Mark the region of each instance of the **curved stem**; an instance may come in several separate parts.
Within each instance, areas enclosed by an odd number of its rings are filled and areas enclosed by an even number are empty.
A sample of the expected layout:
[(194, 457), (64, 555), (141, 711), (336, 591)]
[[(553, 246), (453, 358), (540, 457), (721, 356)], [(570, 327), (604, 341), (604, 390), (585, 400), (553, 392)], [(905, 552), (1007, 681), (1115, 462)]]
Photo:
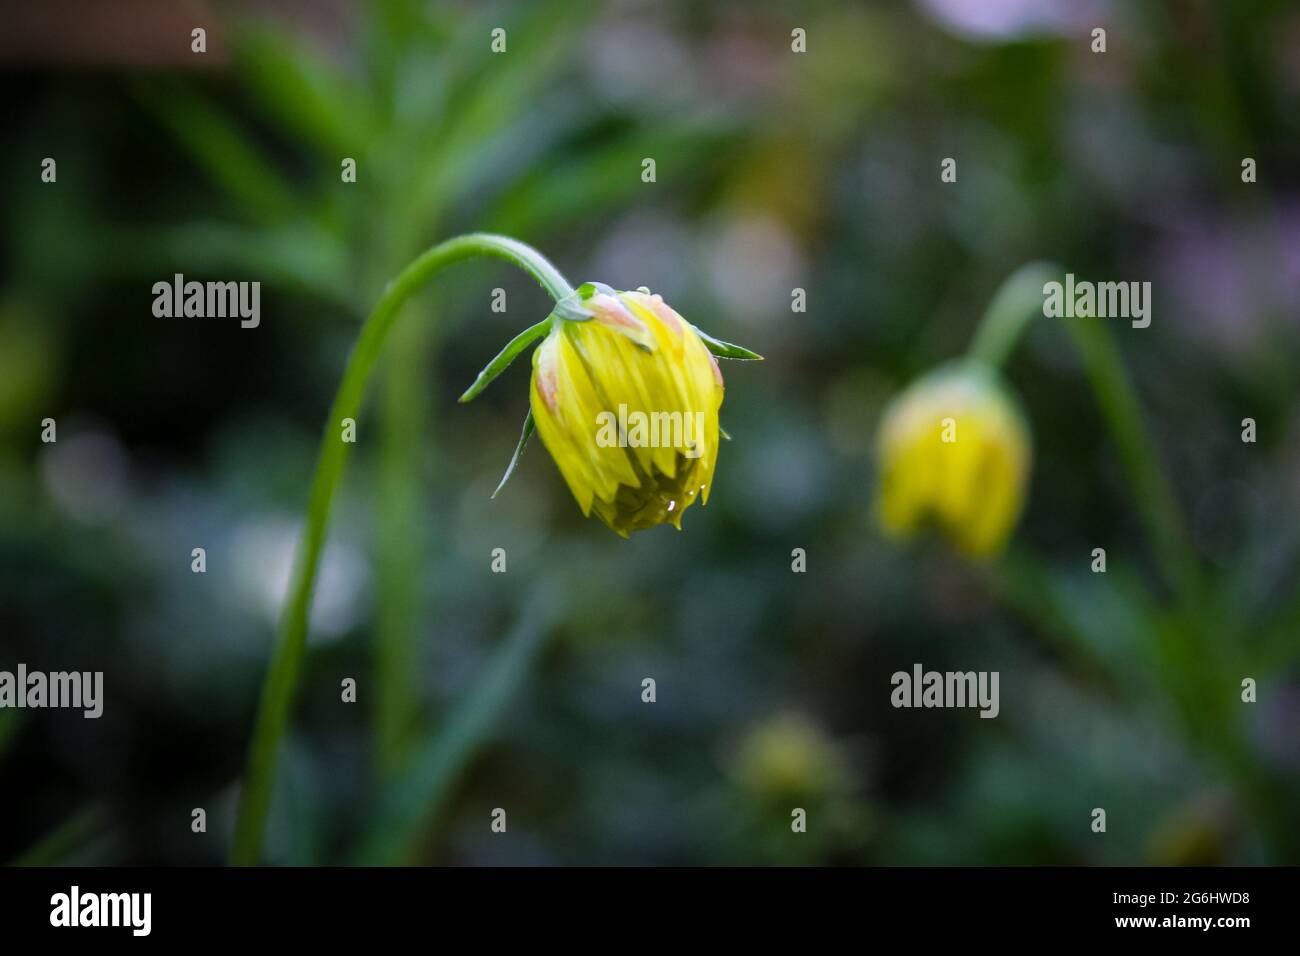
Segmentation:
[[(1097, 319), (1076, 317), (1063, 320), (1086, 371), (1106, 425), (1118, 449), (1125, 473), (1134, 490), (1138, 513), (1152, 542), (1162, 574), (1184, 600), (1190, 600), (1199, 590), (1199, 572), (1173, 491), (1157, 458), (1134, 391), (1110, 335)], [(997, 368), (1005, 361), (1034, 317), (1043, 314), (1044, 284), (1059, 279), (1063, 271), (1054, 263), (1036, 262), (1021, 267), (1003, 283), (986, 310), (967, 354)]]
[(996, 368), (1002, 365), (1033, 318), (1043, 313), (1043, 286), (1059, 275), (1060, 270), (1050, 263), (1036, 262), (1023, 266), (1005, 280), (989, 304), (968, 350), (968, 354)]
[(370, 376), (403, 304), (433, 276), (449, 265), (479, 256), (492, 256), (510, 261), (532, 276), (557, 302), (574, 291), (562, 274), (541, 254), (525, 244), (503, 236), (475, 232), (436, 245), (419, 256), (391, 282), (365, 322), (350, 357), (321, 440), (302, 539), (298, 549), (288, 600), (283, 613), (259, 706), (235, 826), (231, 860), (236, 865), (253, 865), (260, 861), (277, 760), (303, 658), (313, 592), (334, 498), (352, 444), (341, 439), (342, 420), (357, 417)]

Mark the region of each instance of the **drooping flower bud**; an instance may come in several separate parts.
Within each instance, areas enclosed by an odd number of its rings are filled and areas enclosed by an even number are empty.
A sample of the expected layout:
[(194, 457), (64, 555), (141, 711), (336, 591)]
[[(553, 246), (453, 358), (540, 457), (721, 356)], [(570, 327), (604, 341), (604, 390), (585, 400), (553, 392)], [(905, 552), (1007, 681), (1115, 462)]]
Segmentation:
[(584, 513), (594, 513), (621, 536), (667, 522), (679, 527), (682, 513), (698, 500), (707, 501), (717, 459), (719, 436), (718, 412), (725, 392), (718, 364), (696, 331), (655, 294), (598, 291), (583, 303), (594, 315), (589, 322), (558, 322), (534, 354), (531, 405), (539, 433)]
[(472, 398), (532, 340), (546, 334), (534, 353), (529, 415), (508, 478), (534, 426), (585, 515), (594, 514), (622, 537), (666, 522), (680, 528), (681, 514), (696, 501), (707, 502), (722, 436), (718, 416), (724, 393), (723, 379), (715, 357), (758, 359), (756, 354), (704, 334), (648, 290), (621, 292), (589, 282), (559, 304), (549, 322), (522, 333), (484, 371), (462, 400)]
[(1031, 457), (1031, 439), (1023, 416), (994, 369), (972, 359), (943, 366), (910, 385), (887, 406), (880, 425), (877, 448), (880, 476), (876, 510), (885, 529), (903, 538), (929, 525), (937, 526), (961, 551), (974, 558), (1000, 553), (1023, 507)]

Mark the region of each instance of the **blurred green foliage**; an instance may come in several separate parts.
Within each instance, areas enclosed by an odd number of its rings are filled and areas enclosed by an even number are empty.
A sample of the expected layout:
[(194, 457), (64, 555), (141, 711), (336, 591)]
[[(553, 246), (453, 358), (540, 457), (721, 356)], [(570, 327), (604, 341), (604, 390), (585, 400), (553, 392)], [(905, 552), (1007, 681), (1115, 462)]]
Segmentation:
[[(0, 665), (104, 670), (106, 716), (0, 711), (0, 858), (31, 862), (213, 863), (224, 860), (238, 778), (321, 427), (357, 324), (387, 281), (425, 245), (470, 228), (504, 231), (541, 247), (571, 278), (660, 291), (685, 317), (767, 356), (761, 368), (728, 365), (719, 478), (709, 504), (683, 523), (624, 542), (581, 517), (539, 444), (493, 501), (526, 407), (526, 370), (512, 370), (470, 407), (454, 401), (508, 337), (546, 314), (542, 293), (498, 264), (465, 268), (409, 309), (372, 399), (326, 555), (308, 660), (273, 808), (268, 858), (291, 863), (1300, 863), (1300, 449), (1296, 363), (1300, 348), (1300, 64), (1285, 39), (1300, 33), (1294, 4), (1121, 3), (1105, 7), (1109, 52), (1091, 54), (1086, 24), (1052, 3), (1048, 26), (981, 3), (982, 22), (955, 0), (894, 4), (431, 4), (388, 0), (348, 7), (346, 27), (238, 16), (213, 21), (231, 54), (221, 70), (31, 70), (6, 73), (0, 284)], [(1190, 597), (1163, 575), (1123, 458), (1065, 327), (1039, 320), (1007, 367), (1036, 437), (1031, 499), (1010, 554), (993, 566), (966, 565), (935, 540), (902, 547), (880, 537), (871, 516), (874, 428), (884, 402), (914, 376), (962, 351), (1000, 282), (1023, 262), (1045, 257), (1086, 276), (1154, 281), (1151, 329), (1108, 328), (1177, 503), (1201, 582)], [(261, 328), (154, 320), (148, 288), (176, 273), (263, 281)], [(928, 668), (1001, 670), (1002, 715), (891, 709), (888, 676), (919, 661)], [(59, 157), (57, 188), (38, 183), (41, 157)], [(509, 840), (488, 830), (493, 807), (509, 809)], [(190, 809), (208, 809), (209, 834), (190, 834)], [(809, 53), (790, 53), (791, 26), (807, 28)], [(358, 679), (359, 704), (339, 703), (342, 678)], [(958, 183), (940, 184), (939, 162), (958, 158)], [(58, 444), (40, 444), (43, 417), (58, 419)], [(1090, 833), (1091, 808), (1107, 808), (1107, 835)], [(1242, 156), (1258, 160), (1259, 182), (1240, 182)], [(1258, 680), (1258, 703), (1239, 703), (1244, 676)], [(1089, 573), (1089, 553), (1107, 548), (1107, 574)], [(190, 573), (190, 548), (202, 545), (209, 572)], [(507, 574), (490, 573), (492, 547), (510, 555)], [(489, 30), (507, 29), (507, 53), (491, 53)], [(807, 549), (808, 573), (790, 572), (791, 549)], [(1239, 441), (1244, 417), (1259, 423), (1258, 443)], [(794, 806), (808, 810), (807, 833), (790, 832)], [(808, 312), (790, 312), (793, 287), (807, 289)], [(342, 158), (357, 159), (357, 183), (341, 183)], [(495, 286), (507, 290), (506, 315), (488, 309)], [(645, 156), (657, 158), (658, 182), (640, 181)], [(643, 678), (657, 680), (657, 702), (641, 702)]]

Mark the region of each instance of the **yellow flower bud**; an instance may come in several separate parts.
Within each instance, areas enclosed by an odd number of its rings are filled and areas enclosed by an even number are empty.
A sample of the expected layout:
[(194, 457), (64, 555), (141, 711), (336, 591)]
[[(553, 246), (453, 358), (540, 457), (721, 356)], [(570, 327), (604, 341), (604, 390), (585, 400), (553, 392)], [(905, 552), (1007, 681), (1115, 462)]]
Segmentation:
[(534, 354), (530, 404), (537, 429), (584, 514), (594, 513), (620, 536), (668, 522), (679, 528), (682, 513), (698, 500), (707, 501), (717, 458), (720, 433), (718, 414), (725, 393), (719, 367), (699, 333), (658, 296), (641, 292), (616, 292), (602, 288), (581, 302), (592, 317), (585, 321), (557, 321)]
[(849, 776), (841, 754), (833, 742), (805, 716), (795, 713), (781, 713), (765, 720), (752, 729), (740, 747), (735, 766), (736, 773), (742, 783), (757, 795), (781, 799), (803, 796), (821, 796), (843, 789)]
[(938, 527), (961, 551), (974, 558), (1000, 553), (1023, 507), (1031, 457), (1031, 437), (1016, 402), (992, 368), (971, 359), (942, 367), (907, 387), (884, 411), (877, 444), (880, 477), (876, 509), (886, 531), (903, 538), (930, 524)]

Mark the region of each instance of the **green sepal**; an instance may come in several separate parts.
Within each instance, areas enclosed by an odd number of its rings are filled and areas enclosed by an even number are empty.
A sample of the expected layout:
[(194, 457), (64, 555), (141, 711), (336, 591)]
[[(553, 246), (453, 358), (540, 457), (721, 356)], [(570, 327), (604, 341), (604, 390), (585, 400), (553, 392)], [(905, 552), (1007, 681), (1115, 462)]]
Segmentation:
[(535, 429), (534, 417), (530, 408), (525, 419), (518, 444), (504, 474), (497, 487), (490, 497), (495, 498), (503, 488), (514, 472), (530, 437)]
[(525, 348), (548, 331), (552, 325), (549, 317), (541, 322), (523, 331), (510, 341), (501, 351), (478, 375), (474, 382), (460, 397), (458, 401), (462, 403), (470, 401), (483, 391), (492, 381), (512, 363)]
[(763, 356), (737, 345), (714, 338), (697, 327), (692, 326), (711, 353), (720, 358), (749, 361), (763, 361)]
[(552, 312), (552, 316), (563, 321), (587, 321), (593, 318), (595, 314), (583, 304), (588, 299), (597, 291), (597, 283), (584, 283), (571, 294), (558, 301)]

